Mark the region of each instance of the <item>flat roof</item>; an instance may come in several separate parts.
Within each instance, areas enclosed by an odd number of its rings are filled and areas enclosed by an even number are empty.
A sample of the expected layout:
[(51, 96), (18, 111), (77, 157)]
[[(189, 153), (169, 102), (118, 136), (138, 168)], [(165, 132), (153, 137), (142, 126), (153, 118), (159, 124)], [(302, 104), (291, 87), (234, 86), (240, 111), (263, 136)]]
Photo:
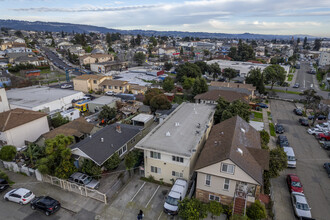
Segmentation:
[(14, 105), (28, 108), (32, 108), (58, 100), (66, 97), (69, 96), (81, 93), (81, 98), (85, 95), (81, 92), (77, 92), (79, 91), (60, 89), (47, 87), (45, 86), (30, 86), (32, 87), (27, 87), (15, 89), (8, 90), (7, 93), (7, 97), (10, 104), (10, 105)]
[(178, 107), (161, 123), (156, 127), (135, 146), (138, 148), (143, 149), (156, 150), (183, 156), (186, 157), (191, 157), (196, 147), (206, 131), (208, 123), (212, 120), (215, 109), (214, 105), (188, 103), (183, 103)]
[(116, 101), (120, 101), (121, 99), (117, 97), (107, 96), (102, 96), (100, 97), (95, 99), (91, 101), (89, 101), (89, 104), (95, 104), (106, 105), (112, 103)]
[(154, 118), (153, 117), (153, 116), (149, 114), (144, 114), (142, 113), (138, 115), (131, 119), (133, 121), (142, 122), (144, 123)]

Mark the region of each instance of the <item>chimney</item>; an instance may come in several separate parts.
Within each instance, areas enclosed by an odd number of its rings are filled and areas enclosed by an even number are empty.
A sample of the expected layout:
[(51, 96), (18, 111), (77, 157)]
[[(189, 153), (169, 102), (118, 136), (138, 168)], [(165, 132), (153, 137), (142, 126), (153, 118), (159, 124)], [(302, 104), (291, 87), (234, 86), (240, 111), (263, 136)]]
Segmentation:
[(104, 138), (99, 139), (102, 141), (100, 142), (104, 142)]
[(121, 133), (121, 129), (120, 125), (117, 125), (116, 127), (116, 131), (119, 133)]

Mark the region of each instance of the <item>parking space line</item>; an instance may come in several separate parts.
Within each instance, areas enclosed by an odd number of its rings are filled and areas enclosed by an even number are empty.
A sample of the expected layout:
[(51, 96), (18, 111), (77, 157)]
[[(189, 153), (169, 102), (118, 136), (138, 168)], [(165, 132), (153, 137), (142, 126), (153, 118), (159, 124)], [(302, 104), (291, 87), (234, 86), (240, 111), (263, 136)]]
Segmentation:
[(159, 220), (161, 217), (163, 213), (163, 211), (162, 211), (159, 216), (158, 219)]
[(133, 197), (130, 201), (131, 203), (133, 200), (141, 190), (144, 186), (146, 183), (145, 181), (143, 184)]
[(160, 187), (161, 186), (158, 186), (154, 193), (146, 205), (145, 208), (147, 207), (157, 192)]

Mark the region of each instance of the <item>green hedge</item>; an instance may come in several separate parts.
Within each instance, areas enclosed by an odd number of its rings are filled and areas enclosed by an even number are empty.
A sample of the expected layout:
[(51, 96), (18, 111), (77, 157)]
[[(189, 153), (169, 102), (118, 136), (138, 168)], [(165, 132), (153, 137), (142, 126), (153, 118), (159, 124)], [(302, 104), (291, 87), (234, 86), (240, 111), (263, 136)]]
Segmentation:
[(276, 135), (275, 128), (273, 123), (269, 123), (270, 135), (275, 137)]

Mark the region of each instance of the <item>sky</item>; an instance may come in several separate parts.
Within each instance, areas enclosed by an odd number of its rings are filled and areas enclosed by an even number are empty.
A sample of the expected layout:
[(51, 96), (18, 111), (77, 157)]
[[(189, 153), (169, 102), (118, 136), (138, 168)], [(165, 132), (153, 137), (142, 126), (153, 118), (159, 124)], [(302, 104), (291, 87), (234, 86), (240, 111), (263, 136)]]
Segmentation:
[(116, 1), (102, 0), (0, 0), (0, 19), (12, 19), (32, 21), (41, 21), (62, 22), (80, 24), (85, 24), (118, 29), (129, 30), (134, 29), (168, 31), (179, 31), (225, 33), (245, 33), (290, 35), (299, 34), (303, 34), (321, 37), (330, 37), (330, 0), (185, 0), (122, 0)]

